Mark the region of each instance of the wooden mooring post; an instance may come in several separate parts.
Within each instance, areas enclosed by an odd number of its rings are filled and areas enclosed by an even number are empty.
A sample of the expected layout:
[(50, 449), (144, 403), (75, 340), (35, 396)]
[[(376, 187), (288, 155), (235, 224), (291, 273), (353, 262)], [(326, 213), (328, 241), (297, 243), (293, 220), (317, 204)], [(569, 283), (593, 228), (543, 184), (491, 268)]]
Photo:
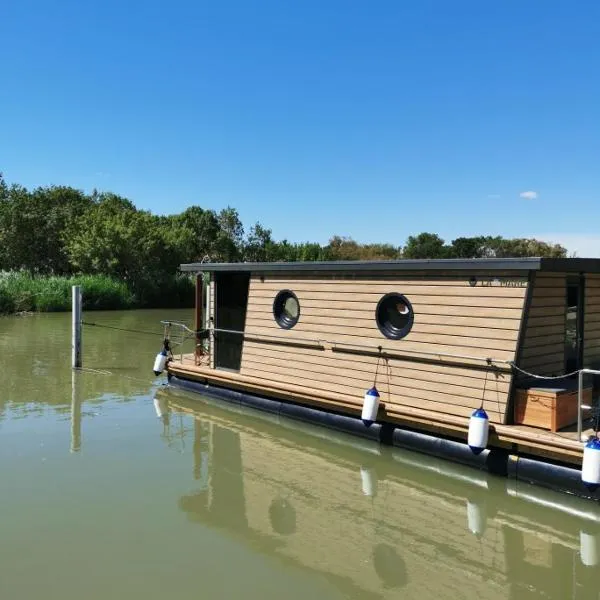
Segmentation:
[(80, 286), (74, 285), (72, 288), (72, 369), (81, 368), (82, 364), (82, 295)]
[(72, 371), (72, 386), (71, 419), (71, 442), (70, 449), (71, 453), (75, 453), (81, 451), (81, 432), (82, 410), (82, 403), (80, 386), (81, 380), (80, 382), (81, 373), (74, 369)]

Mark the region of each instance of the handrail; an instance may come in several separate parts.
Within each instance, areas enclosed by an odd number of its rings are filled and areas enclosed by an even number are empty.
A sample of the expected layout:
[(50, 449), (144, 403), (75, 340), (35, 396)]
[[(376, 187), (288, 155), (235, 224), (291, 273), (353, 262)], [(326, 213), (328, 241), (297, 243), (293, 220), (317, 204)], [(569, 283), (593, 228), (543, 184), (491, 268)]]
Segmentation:
[(586, 374), (596, 375), (600, 375), (600, 371), (598, 370), (588, 369), (584, 368), (579, 371), (578, 378), (578, 411), (577, 434), (578, 440), (582, 441), (582, 410), (583, 406), (582, 403), (583, 391), (582, 393), (583, 385), (583, 376)]
[[(479, 357), (468, 355), (440, 352), (434, 352), (410, 350), (404, 349), (390, 352), (396, 354), (406, 353), (414, 355), (419, 355), (435, 357), (454, 358), (454, 359), (480, 361), (487, 363), (488, 365), (499, 364), (513, 365), (512, 361), (501, 359), (497, 359), (490, 357)], [(333, 348), (340, 347), (358, 348), (374, 352), (378, 351), (383, 355), (391, 353), (380, 346), (372, 347), (365, 344), (353, 344), (322, 339), (300, 338), (294, 336), (293, 341), (301, 343), (312, 343), (322, 347), (327, 345)], [(216, 328), (211, 328), (203, 331), (207, 331), (210, 333), (225, 333), (239, 335), (246, 337), (250, 337), (271, 339), (285, 343), (280, 336), (265, 334), (250, 334), (244, 331)]]
[(194, 334), (198, 333), (196, 331), (191, 329), (186, 325), (183, 323), (174, 321), (162, 320), (161, 319), (160, 323), (167, 326), (178, 326), (190, 333)]

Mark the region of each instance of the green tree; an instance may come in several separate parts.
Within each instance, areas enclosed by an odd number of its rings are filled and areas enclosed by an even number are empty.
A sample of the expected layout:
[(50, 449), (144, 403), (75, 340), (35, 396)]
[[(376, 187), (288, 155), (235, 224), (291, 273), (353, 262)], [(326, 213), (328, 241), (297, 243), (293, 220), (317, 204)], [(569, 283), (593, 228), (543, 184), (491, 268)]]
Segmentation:
[(199, 262), (204, 259), (214, 261), (219, 259), (218, 240), (221, 228), (218, 218), (214, 211), (210, 210), (205, 210), (198, 206), (191, 206), (182, 213), (174, 217), (177, 222), (182, 226), (183, 230), (180, 230), (180, 234), (185, 238), (187, 246), (186, 262)]
[(442, 238), (436, 234), (428, 233), (424, 232), (416, 236), (409, 236), (402, 253), (404, 258), (413, 259), (439, 259), (448, 257), (449, 250)]
[(558, 244), (550, 244), (535, 239), (519, 238), (507, 239), (500, 241), (496, 250), (496, 257), (534, 257), (563, 258), (567, 256), (567, 249)]
[(481, 258), (485, 249), (485, 237), (481, 236), (476, 237), (459, 237), (452, 241), (449, 249), (448, 250), (448, 257), (453, 258), (469, 259), (472, 258)]
[(244, 246), (244, 228), (236, 209), (228, 207), (219, 212), (217, 216), (219, 227), (219, 231), (213, 245), (214, 261), (233, 262), (238, 261), (242, 258)]
[(64, 232), (70, 229), (76, 221), (91, 205), (91, 199), (81, 191), (70, 187), (60, 186), (52, 186), (45, 188), (37, 188), (31, 194), (31, 204), (35, 213), (35, 234), (36, 240), (32, 262), (32, 269), (40, 273), (66, 274), (72, 271), (68, 255), (64, 246)]
[(329, 240), (328, 249), (328, 254), (331, 260), (337, 261), (350, 260), (360, 260), (360, 251), (359, 244), (351, 238), (335, 235)]
[(248, 237), (245, 243), (244, 252), (244, 260), (251, 262), (255, 262), (274, 261), (280, 259), (279, 252), (280, 248), (273, 242), (272, 235), (272, 231), (263, 227), (260, 223), (256, 223), (250, 230)]
[(1, 201), (0, 208), (0, 241), (2, 248), (1, 268), (5, 270), (27, 270), (34, 273), (36, 269), (36, 252), (35, 245), (38, 240), (37, 232), (39, 225), (39, 215), (33, 203), (29, 191), (24, 187), (14, 184), (2, 191), (4, 197)]

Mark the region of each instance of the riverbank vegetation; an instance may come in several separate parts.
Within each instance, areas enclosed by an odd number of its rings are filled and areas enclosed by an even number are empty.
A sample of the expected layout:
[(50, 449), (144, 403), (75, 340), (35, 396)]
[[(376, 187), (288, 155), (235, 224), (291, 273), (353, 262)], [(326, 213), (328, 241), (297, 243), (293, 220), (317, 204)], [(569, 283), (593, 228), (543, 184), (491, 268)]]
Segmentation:
[(466, 258), (526, 256), (566, 257), (566, 248), (530, 239), (508, 239), (490, 236), (459, 238), (447, 243), (436, 234), (424, 233), (409, 237), (404, 245), (385, 243), (362, 244), (349, 238), (333, 236), (328, 243), (275, 241), (270, 230), (257, 222), (246, 230), (236, 210), (230, 207), (217, 211), (194, 205), (175, 215), (156, 215), (138, 208), (129, 200), (110, 192), (85, 193), (72, 187), (60, 186), (39, 187), (31, 190), (17, 184), (9, 185), (0, 173), (0, 312), (66, 310), (70, 308), (70, 286), (77, 283), (83, 285), (86, 308), (172, 307), (193, 305), (193, 285), (189, 278), (176, 272), (181, 263), (208, 260), (214, 262), (249, 261), (384, 260), (403, 258)]

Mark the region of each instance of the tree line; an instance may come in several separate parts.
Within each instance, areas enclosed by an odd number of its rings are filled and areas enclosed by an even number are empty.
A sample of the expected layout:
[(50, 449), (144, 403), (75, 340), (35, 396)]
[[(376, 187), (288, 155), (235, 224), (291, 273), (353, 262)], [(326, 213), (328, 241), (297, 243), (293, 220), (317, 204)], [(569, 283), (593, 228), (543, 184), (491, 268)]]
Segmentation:
[(209, 260), (213, 262), (262, 261), (373, 260), (407, 258), (461, 258), (538, 256), (563, 257), (568, 253), (564, 247), (531, 239), (507, 239), (496, 236), (460, 237), (448, 243), (436, 234), (424, 233), (409, 237), (404, 245), (382, 243), (362, 244), (350, 238), (333, 236), (326, 245), (310, 242), (293, 242), (273, 239), (272, 231), (258, 222), (246, 230), (236, 209), (230, 207), (217, 211), (193, 205), (178, 214), (164, 216), (138, 209), (130, 200), (113, 193), (93, 191), (90, 195), (69, 186), (49, 186), (30, 189), (18, 184), (8, 184), (0, 173), (0, 271), (25, 271), (34, 276), (45, 275), (102, 274), (127, 282), (139, 295), (171, 282), (181, 263)]

